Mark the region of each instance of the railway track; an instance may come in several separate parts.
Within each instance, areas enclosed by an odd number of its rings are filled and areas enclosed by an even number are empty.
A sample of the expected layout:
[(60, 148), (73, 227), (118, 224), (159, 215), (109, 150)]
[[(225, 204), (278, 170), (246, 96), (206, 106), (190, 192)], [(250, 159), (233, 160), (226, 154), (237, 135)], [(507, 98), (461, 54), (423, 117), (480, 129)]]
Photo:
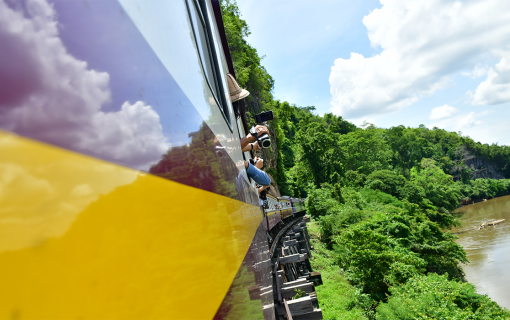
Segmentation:
[(273, 271), (273, 294), (275, 302), (275, 314), (277, 319), (310, 320), (318, 320), (323, 318), (315, 292), (315, 287), (322, 284), (320, 272), (313, 272), (309, 260), (312, 256), (313, 247), (310, 244), (310, 240), (306, 224), (309, 220), (306, 216), (296, 218), (287, 224), (275, 237), (270, 249), (270, 254)]

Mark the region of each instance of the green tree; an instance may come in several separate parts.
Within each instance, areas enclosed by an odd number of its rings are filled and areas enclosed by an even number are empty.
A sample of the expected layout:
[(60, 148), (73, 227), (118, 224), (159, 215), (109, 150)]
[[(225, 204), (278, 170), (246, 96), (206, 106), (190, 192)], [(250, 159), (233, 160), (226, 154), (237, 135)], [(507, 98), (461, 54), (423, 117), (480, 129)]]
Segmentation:
[(273, 99), (271, 92), (274, 86), (274, 80), (267, 72), (261, 63), (263, 57), (259, 56), (256, 49), (249, 44), (246, 39), (251, 33), (248, 25), (245, 20), (241, 19), (241, 14), (235, 0), (222, 0), (221, 3), (222, 16), (226, 35), (232, 59), (237, 80), (240, 86), (248, 90), (251, 94), (246, 98), (242, 102), (249, 106), (254, 113), (269, 107), (272, 103)]
[(342, 157), (343, 166), (346, 171), (350, 170), (367, 175), (371, 174), (373, 171), (391, 168), (390, 164), (391, 160), (391, 151), (389, 147), (382, 137), (382, 131), (373, 126), (369, 126), (362, 130), (357, 130), (344, 135), (338, 135), (338, 146), (342, 151), (343, 159)]
[(376, 190), (380, 190), (384, 192), (388, 193), (396, 197), (400, 197), (400, 190), (406, 183), (406, 179), (401, 175), (399, 175), (393, 171), (389, 170), (379, 170), (373, 172), (368, 175), (365, 183), (367, 187)]
[(340, 135), (329, 130), (322, 123), (312, 122), (306, 118), (299, 123), (303, 124), (303, 128), (297, 134), (296, 139), (299, 143), (300, 157), (301, 165), (305, 166), (310, 172), (314, 182), (317, 187), (322, 183), (327, 182), (337, 183), (331, 179), (337, 176), (333, 174), (343, 172), (343, 168), (341, 162), (342, 153), (340, 148), (336, 147)]
[(452, 176), (445, 174), (442, 169), (437, 166), (435, 161), (431, 159), (423, 158), (420, 163), (420, 165), (412, 168), (410, 175), (410, 180), (416, 182), (425, 192), (426, 197), (435, 207), (444, 212), (453, 210), (458, 206), (461, 196), (453, 186), (454, 182)]
[(338, 256), (338, 263), (345, 271), (347, 278), (352, 281), (354, 285), (362, 289), (364, 293), (371, 295), (376, 300), (383, 300), (388, 292), (388, 285), (402, 283), (412, 276), (423, 272), (426, 263), (415, 254), (409, 250), (400, 245), (396, 239), (387, 237), (371, 229), (370, 225), (366, 223), (362, 223), (346, 230), (337, 238), (335, 250)]
[(428, 145), (428, 141), (419, 135), (414, 130), (410, 130), (401, 125), (397, 127), (393, 127), (386, 131), (386, 138), (393, 151), (393, 156), (394, 162), (401, 170), (401, 174), (407, 178), (409, 175), (409, 171), (415, 164), (419, 162), (422, 157), (425, 156), (425, 151), (429, 151)]
[(442, 319), (463, 320), (466, 319), (508, 319), (510, 315), (509, 311), (502, 308), (492, 301), (485, 295), (477, 294), (473, 285), (468, 283), (448, 281), (447, 277), (432, 273), (428, 275), (420, 275), (412, 278), (402, 285), (390, 288), (391, 296), (386, 303), (380, 304), (377, 308), (377, 320)]

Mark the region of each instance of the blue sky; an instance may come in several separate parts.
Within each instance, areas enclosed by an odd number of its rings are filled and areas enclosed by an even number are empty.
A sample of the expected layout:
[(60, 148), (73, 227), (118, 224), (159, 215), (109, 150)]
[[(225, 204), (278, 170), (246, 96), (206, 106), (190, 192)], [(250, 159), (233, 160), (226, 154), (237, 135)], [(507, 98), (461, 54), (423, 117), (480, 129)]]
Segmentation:
[(357, 1), (321, 0), (309, 1), (299, 0), (238, 0), (238, 5), (252, 32), (248, 40), (265, 58), (262, 63), (275, 80), (275, 98), (302, 106), (315, 105), (319, 114), (332, 112), (360, 125), (365, 120), (384, 128), (397, 125), (416, 126), (423, 124), (429, 127), (437, 126), (452, 131), (458, 131), (484, 143), (510, 144), (510, 137), (507, 133), (510, 126), (510, 35), (510, 2), (503, 0), (472, 0), (468, 1), (430, 0), (422, 3), (410, 0)]

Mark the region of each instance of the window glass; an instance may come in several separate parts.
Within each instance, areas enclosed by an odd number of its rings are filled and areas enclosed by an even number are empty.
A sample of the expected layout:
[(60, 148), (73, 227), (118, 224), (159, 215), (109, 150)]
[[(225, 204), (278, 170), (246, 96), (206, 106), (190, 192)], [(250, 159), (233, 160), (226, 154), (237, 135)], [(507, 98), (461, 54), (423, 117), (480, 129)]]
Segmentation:
[(207, 79), (216, 98), (218, 101), (218, 96), (217, 92), (218, 90), (215, 78), (214, 72), (214, 68), (208, 43), (208, 39), (202, 15), (199, 9), (196, 5), (195, 1), (191, 0), (188, 4), (196, 40), (202, 62), (203, 68), (206, 75)]
[[(223, 54), (221, 42), (219, 34), (217, 27), (215, 23), (211, 23), (211, 35), (213, 39), (214, 48), (216, 53), (217, 53), (216, 58), (219, 67), (219, 71), (221, 76), (218, 79), (219, 84), (218, 85), (220, 88), (223, 87), (225, 93), (228, 95), (228, 86), (226, 82), (225, 74), (228, 73), (228, 70), (225, 58)], [(210, 0), (201, 0), (205, 5), (205, 11), (208, 17), (209, 21), (214, 21), (214, 13)], [(225, 113), (228, 114), (227, 104), (225, 106)], [(229, 101), (229, 97), (226, 95), (226, 101)]]

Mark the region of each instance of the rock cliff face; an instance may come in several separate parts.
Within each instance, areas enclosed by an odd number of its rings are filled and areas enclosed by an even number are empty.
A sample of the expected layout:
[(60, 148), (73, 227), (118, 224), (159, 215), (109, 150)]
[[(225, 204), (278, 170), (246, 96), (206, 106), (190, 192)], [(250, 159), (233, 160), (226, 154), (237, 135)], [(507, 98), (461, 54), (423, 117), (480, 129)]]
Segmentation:
[(500, 179), (504, 179), (504, 176), (497, 166), (485, 160), (474, 155), (468, 150), (464, 147), (465, 148), (459, 149), (458, 154), (461, 158), (452, 169), (454, 180), (459, 180), (461, 175), (460, 174), (461, 170), (471, 169), (470, 176), (472, 180), (480, 178)]

